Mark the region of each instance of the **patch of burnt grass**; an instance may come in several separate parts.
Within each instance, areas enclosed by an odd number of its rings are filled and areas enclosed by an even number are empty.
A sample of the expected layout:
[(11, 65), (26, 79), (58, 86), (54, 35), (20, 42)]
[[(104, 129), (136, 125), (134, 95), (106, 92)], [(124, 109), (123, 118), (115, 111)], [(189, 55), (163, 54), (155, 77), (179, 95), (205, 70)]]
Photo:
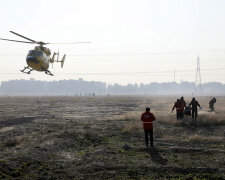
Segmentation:
[[(79, 149), (86, 148), (90, 146), (92, 146), (94, 147), (99, 145), (105, 140), (103, 134), (97, 132), (97, 131), (90, 128), (83, 128), (85, 129), (84, 131), (79, 133), (75, 131), (65, 131), (60, 134), (57, 136), (59, 144), (60, 144), (64, 147), (67, 148), (69, 143), (72, 147), (75, 147)], [(56, 141), (55, 144), (57, 144)]]
[(96, 146), (101, 144), (104, 139), (105, 138), (96, 131), (91, 129), (86, 129), (84, 132), (83, 137), (83, 141), (87, 142), (90, 146), (91, 145)]
[(7, 147), (12, 147), (18, 145), (20, 143), (18, 139), (14, 137), (12, 138), (10, 138), (4, 141), (4, 145)]

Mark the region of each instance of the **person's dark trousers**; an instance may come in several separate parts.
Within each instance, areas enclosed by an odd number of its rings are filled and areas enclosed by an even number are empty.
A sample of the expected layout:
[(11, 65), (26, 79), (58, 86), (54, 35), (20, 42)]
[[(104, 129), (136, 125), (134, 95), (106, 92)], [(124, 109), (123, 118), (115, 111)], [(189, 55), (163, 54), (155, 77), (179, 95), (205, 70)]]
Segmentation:
[(149, 143), (148, 137), (149, 135), (150, 139), (150, 143), (152, 147), (153, 145), (153, 130), (144, 130), (145, 132), (145, 140), (147, 148), (148, 146), (148, 141)]
[(177, 114), (177, 120), (180, 119), (182, 119), (182, 112), (177, 112), (176, 116)]
[(194, 119), (195, 118), (196, 120), (198, 115), (197, 110), (192, 110), (192, 119)]
[(185, 118), (184, 117), (184, 112), (182, 110), (180, 117), (181, 115), (181, 119)]

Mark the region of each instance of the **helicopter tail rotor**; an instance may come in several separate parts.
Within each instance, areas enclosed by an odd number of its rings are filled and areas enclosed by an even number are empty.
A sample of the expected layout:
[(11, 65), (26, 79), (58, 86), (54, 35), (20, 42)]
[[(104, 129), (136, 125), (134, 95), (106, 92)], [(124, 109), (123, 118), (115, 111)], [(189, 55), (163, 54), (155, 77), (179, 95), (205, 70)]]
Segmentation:
[(61, 64), (61, 68), (63, 68), (64, 63), (66, 56), (66, 54), (64, 54), (64, 55), (61, 61), (60, 60)]
[(58, 48), (57, 58), (57, 62), (59, 62), (59, 50)]
[(50, 63), (52, 63), (53, 65), (54, 61), (54, 60), (56, 53), (54, 51), (52, 58), (50, 59)]
[[(51, 59), (50, 58), (50, 63), (52, 63), (52, 69), (53, 67), (53, 63), (56, 62), (61, 62), (61, 69), (63, 67), (66, 56), (66, 55), (65, 53), (61, 61), (57, 60), (59, 59), (59, 50), (58, 53), (55, 53), (54, 51), (54, 53)], [(57, 58), (55, 61), (55, 57), (57, 54)]]

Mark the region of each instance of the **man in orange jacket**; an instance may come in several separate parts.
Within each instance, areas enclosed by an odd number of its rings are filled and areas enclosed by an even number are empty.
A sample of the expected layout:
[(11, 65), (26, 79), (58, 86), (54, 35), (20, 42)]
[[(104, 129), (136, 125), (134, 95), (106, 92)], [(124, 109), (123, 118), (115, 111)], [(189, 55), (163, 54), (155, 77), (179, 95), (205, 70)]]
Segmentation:
[(184, 110), (186, 107), (186, 103), (183, 96), (180, 98), (181, 108), (181, 120), (184, 116)]
[(150, 112), (150, 108), (148, 106), (146, 109), (146, 112), (142, 114), (141, 119), (142, 122), (143, 120), (143, 128), (145, 132), (145, 137), (146, 147), (148, 147), (148, 134), (150, 137), (150, 143), (153, 148), (153, 121), (155, 121), (155, 119), (154, 115)]
[(180, 99), (177, 99), (177, 102), (175, 102), (171, 112), (173, 112), (173, 111), (176, 107), (176, 114), (177, 120), (184, 118), (183, 117), (183, 106), (181, 105), (183, 105)]

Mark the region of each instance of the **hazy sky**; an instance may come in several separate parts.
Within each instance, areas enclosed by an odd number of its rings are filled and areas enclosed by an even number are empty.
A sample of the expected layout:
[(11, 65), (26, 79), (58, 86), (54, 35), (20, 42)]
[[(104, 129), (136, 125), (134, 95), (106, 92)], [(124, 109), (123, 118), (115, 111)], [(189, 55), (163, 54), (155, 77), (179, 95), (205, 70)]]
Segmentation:
[(0, 73), (0, 81), (12, 79), (26, 79), (33, 78), (43, 80), (76, 79), (81, 78), (85, 80), (98, 80), (110, 83), (117, 82), (123, 84), (131, 83), (170, 82), (174, 80), (174, 68), (176, 82), (185, 81), (195, 81), (195, 71), (197, 67), (197, 57), (200, 56), (202, 82), (218, 81), (225, 84), (225, 0), (219, 0), (102, 0), (41, 0), (37, 1), (29, 0), (1, 0), (0, 15), (1, 20), (0, 37), (3, 38), (24, 40), (8, 32), (11, 30), (19, 33), (37, 41), (52, 42), (64, 42), (91, 41), (91, 44), (64, 45), (49, 45), (48, 47), (53, 51), (60, 51), (61, 56), (65, 53), (67, 56), (63, 69), (60, 68), (60, 64), (54, 64), (54, 67), (50, 69), (55, 76), (51, 77), (46, 75), (42, 72), (34, 72), (30, 75), (24, 74), (19, 71), (26, 65), (25, 57), (29, 49), (33, 49), (34, 45), (0, 41), (0, 58), (1, 62)]

